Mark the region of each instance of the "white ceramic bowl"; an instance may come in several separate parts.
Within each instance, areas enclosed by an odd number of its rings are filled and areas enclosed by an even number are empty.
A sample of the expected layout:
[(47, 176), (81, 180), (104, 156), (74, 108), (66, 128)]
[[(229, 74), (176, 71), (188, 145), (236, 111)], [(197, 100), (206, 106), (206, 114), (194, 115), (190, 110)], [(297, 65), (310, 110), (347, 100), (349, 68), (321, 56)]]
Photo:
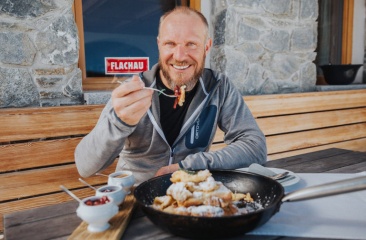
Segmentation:
[(103, 204), (95, 205), (87, 205), (88, 200), (93, 202), (99, 200), (99, 201), (103, 198), (107, 198), (104, 196), (91, 196), (93, 197), (84, 198), (82, 201), (85, 203), (80, 203), (76, 211), (78, 217), (79, 217), (88, 224), (88, 231), (93, 232), (101, 232), (107, 230), (110, 226), (109, 221), (113, 216), (117, 214), (119, 210), (117, 206), (111, 198), (110, 201)]
[(118, 206), (123, 202), (127, 194), (127, 193), (121, 186), (107, 185), (106, 185), (101, 187), (96, 190), (96, 196), (107, 196), (111, 198), (113, 198), (115, 204)]
[(132, 172), (123, 170), (124, 171), (121, 171), (115, 172), (109, 175), (108, 180), (108, 185), (122, 186), (124, 190), (128, 193), (130, 193), (130, 190), (133, 185), (134, 185), (135, 181), (135, 179)]

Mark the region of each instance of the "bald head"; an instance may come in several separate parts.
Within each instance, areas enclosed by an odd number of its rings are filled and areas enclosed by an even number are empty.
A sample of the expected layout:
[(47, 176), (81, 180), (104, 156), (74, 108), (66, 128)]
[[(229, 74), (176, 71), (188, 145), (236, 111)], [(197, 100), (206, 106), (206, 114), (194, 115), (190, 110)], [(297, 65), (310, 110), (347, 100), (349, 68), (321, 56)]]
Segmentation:
[(188, 16), (198, 19), (196, 20), (200, 22), (203, 24), (204, 28), (205, 39), (208, 39), (208, 28), (209, 28), (207, 20), (202, 13), (191, 8), (184, 6), (180, 6), (176, 7), (172, 10), (167, 12), (163, 15), (161, 16), (159, 24), (159, 33), (158, 38), (160, 35), (161, 31), (161, 27), (165, 20), (169, 19), (169, 16), (175, 15), (179, 15), (179, 14)]

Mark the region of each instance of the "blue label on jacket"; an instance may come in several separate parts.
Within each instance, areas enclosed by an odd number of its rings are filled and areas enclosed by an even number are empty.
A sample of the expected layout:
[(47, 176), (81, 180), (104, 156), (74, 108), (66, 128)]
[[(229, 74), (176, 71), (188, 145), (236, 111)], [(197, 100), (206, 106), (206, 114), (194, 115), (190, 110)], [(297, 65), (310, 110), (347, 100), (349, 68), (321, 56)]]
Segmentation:
[(205, 147), (208, 145), (210, 136), (213, 130), (213, 127), (217, 110), (217, 106), (212, 105), (205, 108), (200, 115), (198, 119), (195, 123), (187, 133), (185, 137), (185, 143), (187, 148), (190, 149)]

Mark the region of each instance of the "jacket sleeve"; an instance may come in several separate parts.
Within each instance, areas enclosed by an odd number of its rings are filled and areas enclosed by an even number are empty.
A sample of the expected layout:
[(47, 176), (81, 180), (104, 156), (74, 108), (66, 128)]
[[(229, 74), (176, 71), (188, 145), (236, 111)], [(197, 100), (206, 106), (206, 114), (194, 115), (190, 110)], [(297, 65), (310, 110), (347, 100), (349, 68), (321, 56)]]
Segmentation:
[(129, 136), (135, 127), (124, 124), (116, 115), (112, 106), (111, 100), (109, 100), (102, 112), (96, 125), (91, 132), (84, 137), (77, 146), (75, 150), (75, 161), (78, 172), (83, 177), (88, 177), (108, 167), (114, 161), (121, 151), (127, 136)]
[(252, 163), (264, 164), (267, 160), (267, 153), (266, 140), (264, 135), (260, 129), (250, 110), (244, 101), (242, 96), (238, 90), (226, 79), (224, 82), (224, 94), (219, 97), (223, 100), (220, 107), (220, 111), (218, 117), (218, 127), (225, 132), (224, 142), (228, 145), (222, 149), (217, 151), (201, 152), (187, 156), (180, 164), (183, 168), (195, 170), (200, 169), (233, 169), (247, 167)]

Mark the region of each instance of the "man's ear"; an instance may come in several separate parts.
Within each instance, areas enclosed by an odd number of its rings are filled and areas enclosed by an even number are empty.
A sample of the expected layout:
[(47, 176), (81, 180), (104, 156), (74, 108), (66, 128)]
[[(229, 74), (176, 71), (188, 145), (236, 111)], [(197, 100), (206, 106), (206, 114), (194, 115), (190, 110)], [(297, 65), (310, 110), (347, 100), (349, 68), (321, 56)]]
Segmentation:
[(210, 38), (209, 37), (206, 43), (205, 49), (206, 53), (211, 49), (212, 45), (212, 39)]

